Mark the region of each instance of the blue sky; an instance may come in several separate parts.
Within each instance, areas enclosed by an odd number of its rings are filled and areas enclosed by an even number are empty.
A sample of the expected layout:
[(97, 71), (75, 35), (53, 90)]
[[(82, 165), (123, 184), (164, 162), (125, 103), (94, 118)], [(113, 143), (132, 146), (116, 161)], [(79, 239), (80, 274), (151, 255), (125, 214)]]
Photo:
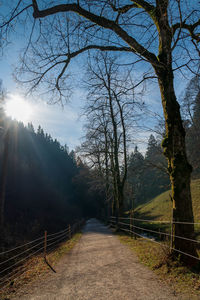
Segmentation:
[[(33, 112), (30, 121), (33, 123), (35, 130), (40, 124), (44, 131), (50, 134), (53, 138), (57, 138), (62, 145), (66, 144), (70, 149), (75, 149), (76, 146), (80, 145), (82, 138), (84, 135), (84, 117), (82, 117), (82, 107), (84, 106), (86, 95), (86, 91), (79, 87), (80, 81), (77, 81), (70, 100), (63, 108), (58, 104), (51, 105), (46, 103), (45, 101), (39, 98), (27, 97), (26, 99), (28, 103), (30, 103), (33, 108)], [(6, 49), (4, 55), (0, 60), (0, 77), (3, 81), (3, 86), (7, 91), (9, 93), (13, 95), (18, 95), (23, 94), (22, 87), (14, 81), (12, 73), (13, 73), (18, 62), (18, 57), (20, 53), (21, 49), (24, 45), (24, 40), (21, 38), (12, 41), (12, 45)], [(146, 89), (145, 102), (150, 105), (152, 110), (162, 111), (161, 107), (160, 96), (157, 84), (153, 84)], [(144, 152), (146, 148), (146, 143), (150, 134), (150, 132), (144, 129), (137, 133), (137, 136), (134, 135), (133, 142), (138, 144), (140, 150)], [(75, 76), (79, 77), (77, 73), (82, 72), (77, 62), (77, 66), (73, 64)], [(146, 125), (153, 128), (153, 121), (149, 120), (150, 124)]]
[[(57, 138), (62, 144), (67, 144), (71, 150), (81, 143), (81, 138), (84, 134), (83, 129), (84, 119), (80, 117), (81, 112), (81, 108), (84, 104), (86, 93), (78, 85), (78, 80), (77, 82), (73, 94), (69, 103), (63, 108), (58, 105), (48, 105), (40, 99), (28, 98), (27, 99), (33, 106), (32, 122), (36, 129), (40, 124), (44, 130), (52, 135), (53, 138)], [(12, 36), (12, 44), (7, 47), (3, 57), (0, 60), (0, 79), (2, 79), (4, 88), (11, 94), (21, 94), (22, 92), (21, 88), (12, 80), (12, 73), (18, 61), (18, 57), (21, 51), (21, 48), (25, 45), (26, 41), (25, 42), (22, 26), (19, 34)], [(159, 89), (157, 84), (152, 83), (147, 89), (144, 98), (145, 101), (154, 112), (159, 112), (162, 116), (162, 112)], [(176, 93), (178, 97), (183, 91), (185, 87), (186, 81), (177, 74), (176, 73), (175, 81)], [(134, 142), (145, 140), (147, 140), (150, 133), (149, 131), (144, 129), (140, 132)], [(152, 118), (146, 118), (143, 122), (144, 125), (153, 129), (155, 123)], [(77, 65), (73, 65), (73, 67), (77, 77), (78, 72), (80, 72), (78, 61)], [(140, 149), (144, 151), (146, 142), (141, 143)], [(137, 71), (135, 75), (142, 73), (142, 67), (139, 72)]]
[[(84, 132), (83, 126), (84, 124), (84, 119), (82, 116), (82, 108), (84, 104), (86, 96), (86, 92), (79, 87), (73, 89), (74, 90), (70, 101), (63, 107), (57, 104), (52, 105), (48, 104), (42, 99), (27, 97), (26, 100), (33, 106), (33, 112), (30, 120), (36, 129), (40, 124), (46, 133), (51, 134), (53, 138), (57, 138), (62, 145), (67, 144), (70, 149), (75, 149), (76, 146), (80, 145)], [(21, 45), (19, 42), (12, 44), (7, 50), (5, 54), (0, 61), (0, 77), (3, 81), (3, 85), (7, 92), (13, 94), (22, 94), (22, 89), (13, 79), (12, 74), (17, 63)], [(152, 112), (159, 112), (162, 117), (162, 110), (160, 98), (160, 94), (157, 83), (153, 83), (147, 86), (144, 98), (145, 102), (150, 108)], [(138, 145), (140, 150), (144, 152), (146, 148), (148, 138), (151, 132), (145, 128), (137, 133), (133, 140)], [(177, 75), (176, 80), (176, 90), (178, 95), (183, 91), (185, 84)], [(153, 118), (145, 118), (140, 124), (153, 129), (155, 123)], [(75, 65), (76, 74), (79, 67)]]
[[(70, 149), (73, 149), (81, 143), (81, 137), (84, 135), (83, 130), (83, 117), (80, 117), (84, 99), (84, 91), (77, 87), (73, 92), (72, 96), (69, 102), (63, 107), (59, 105), (48, 105), (47, 102), (37, 97), (26, 97), (25, 99), (33, 108), (33, 112), (31, 116), (31, 121), (35, 129), (37, 129), (39, 125), (43, 128), (45, 132), (49, 133), (53, 138), (57, 138), (62, 145), (66, 144)], [(16, 83), (13, 77), (13, 74), (18, 63), (19, 57), (27, 43), (26, 33), (24, 30), (23, 26), (17, 26), (16, 30), (17, 34), (12, 34), (12, 43), (5, 48), (3, 54), (0, 58), (0, 78), (3, 82), (3, 88), (10, 94), (15, 95), (24, 95), (24, 91), (22, 90), (22, 86)], [(7, 1), (3, 2), (3, 8), (7, 7)]]
[[(53, 105), (48, 104), (40, 99), (36, 99), (29, 97), (26, 98), (27, 102), (29, 102), (33, 108), (33, 112), (30, 120), (33, 124), (36, 130), (39, 125), (47, 132), (51, 134), (53, 138), (57, 138), (62, 145), (67, 144), (70, 149), (74, 149), (78, 145), (80, 144), (80, 140), (83, 135), (83, 124), (84, 122), (83, 117), (80, 117), (84, 99), (84, 91), (77, 88), (74, 92), (69, 102), (63, 107), (57, 104)], [(13, 95), (17, 94), (23, 94), (20, 86), (16, 84), (13, 78), (12, 73), (17, 63), (20, 46), (14, 43), (13, 43), (0, 60), (0, 77), (3, 81), (3, 86), (7, 92)]]

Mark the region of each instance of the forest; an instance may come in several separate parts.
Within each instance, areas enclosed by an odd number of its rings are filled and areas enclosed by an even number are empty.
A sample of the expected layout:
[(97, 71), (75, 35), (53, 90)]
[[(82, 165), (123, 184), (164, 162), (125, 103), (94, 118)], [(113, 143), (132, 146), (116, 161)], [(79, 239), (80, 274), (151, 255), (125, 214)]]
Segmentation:
[(9, 119), (1, 110), (1, 134), (0, 138), (1, 142), (0, 156), (1, 170), (1, 201), (4, 200), (4, 207), (1, 206), (1, 224), (2, 228), (1, 241), (1, 246), (9, 247), (14, 244), (37, 237), (46, 230), (49, 232), (54, 232), (62, 229), (78, 220), (100, 214), (101, 210), (103, 195), (97, 192), (92, 191), (88, 182), (89, 178), (89, 170), (87, 166), (82, 164), (81, 160), (77, 158), (74, 151), (69, 152), (66, 145), (62, 146), (40, 127), (35, 131), (32, 124), (24, 125), (25, 124)]

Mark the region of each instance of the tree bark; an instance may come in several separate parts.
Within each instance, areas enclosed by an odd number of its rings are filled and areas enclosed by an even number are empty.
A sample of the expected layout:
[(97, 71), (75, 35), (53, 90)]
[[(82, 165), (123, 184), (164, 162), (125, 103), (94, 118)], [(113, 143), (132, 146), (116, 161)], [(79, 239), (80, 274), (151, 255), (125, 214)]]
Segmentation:
[(114, 110), (113, 105), (113, 99), (111, 94), (110, 79), (110, 74), (107, 74), (108, 78), (108, 86), (109, 102), (109, 106), (111, 119), (112, 123), (113, 131), (113, 144), (114, 142), (113, 148), (114, 154), (113, 152), (114, 164), (114, 172), (115, 182), (116, 192), (115, 190), (116, 198), (116, 212), (117, 228), (118, 226), (118, 219), (121, 215), (123, 208), (123, 195), (120, 190), (121, 188), (120, 169), (119, 164), (118, 149), (119, 151), (118, 137), (118, 133), (117, 122), (116, 122)]
[(164, 153), (168, 161), (168, 170), (170, 177), (172, 191), (173, 213), (172, 236), (172, 244), (171, 253), (173, 257), (181, 257), (181, 261), (191, 264), (195, 260), (183, 254), (182, 252), (188, 253), (193, 256), (197, 257), (196, 247), (195, 243), (184, 239), (180, 239), (179, 237), (184, 237), (190, 239), (195, 239), (194, 228), (194, 224), (183, 224), (177, 222), (185, 222), (194, 223), (190, 185), (190, 181), (192, 169), (191, 165), (188, 163), (185, 146), (185, 131), (182, 122), (179, 105), (176, 99), (173, 83), (173, 71), (168, 67), (156, 71), (158, 78), (160, 88), (165, 119), (166, 135), (162, 143)]
[(107, 219), (109, 222), (110, 216), (110, 203), (109, 186), (109, 165), (108, 148), (108, 133), (107, 126), (105, 126), (104, 131), (105, 147), (105, 184), (106, 196), (107, 212)]
[(114, 149), (113, 140), (112, 138), (110, 139), (111, 143), (110, 155), (111, 169), (112, 174), (113, 188), (113, 194), (112, 203), (112, 207), (111, 211), (113, 216), (115, 215), (116, 217), (117, 213), (116, 214), (117, 206), (117, 186), (115, 170), (114, 155)]
[[(196, 244), (186, 239), (195, 239), (194, 228), (194, 224), (184, 224), (180, 222), (194, 223), (190, 185), (192, 168), (187, 159), (185, 141), (185, 132), (180, 113), (180, 107), (177, 101), (174, 88), (174, 79), (172, 65), (172, 50), (171, 46), (172, 42), (172, 31), (169, 24), (168, 9), (169, 0), (156, 0), (156, 11), (155, 20), (159, 35), (159, 51), (158, 60), (160, 66), (153, 66), (157, 75), (160, 89), (165, 120), (166, 135), (162, 143), (163, 150), (168, 162), (168, 172), (170, 177), (172, 193), (173, 211), (173, 215), (171, 253), (172, 257), (180, 257), (181, 261), (190, 264), (197, 261), (190, 256), (197, 257)], [(192, 256), (185, 255), (184, 253), (187, 253)], [(185, 239), (181, 239), (180, 237), (184, 237)]]

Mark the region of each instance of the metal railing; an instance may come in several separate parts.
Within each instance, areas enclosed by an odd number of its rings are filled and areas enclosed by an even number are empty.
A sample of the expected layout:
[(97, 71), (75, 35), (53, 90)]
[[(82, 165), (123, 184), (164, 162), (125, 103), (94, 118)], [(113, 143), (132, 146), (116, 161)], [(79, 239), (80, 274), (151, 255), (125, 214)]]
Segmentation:
[[(186, 237), (173, 234), (171, 228), (173, 223), (174, 224), (195, 225), (200, 225), (200, 223), (196, 222), (197, 223), (185, 222), (177, 222), (165, 221), (161, 220), (161, 221), (157, 220), (141, 219), (132, 217), (120, 217), (119, 216), (117, 225), (120, 230), (129, 233), (131, 236), (138, 237), (148, 240), (161, 246), (177, 252), (200, 261), (200, 258), (192, 255), (188, 253), (182, 251), (171, 246), (172, 237), (173, 238), (184, 240), (193, 243), (200, 244), (200, 240), (196, 240), (191, 238)], [(161, 231), (159, 227), (159, 230), (155, 230), (151, 228), (146, 228), (138, 225), (139, 221), (140, 222), (144, 224), (147, 223), (149, 227), (152, 224), (159, 224), (163, 225), (164, 224), (168, 224), (169, 227), (170, 225), (170, 233)], [(117, 217), (112, 216), (111, 218), (110, 216), (110, 222), (111, 226), (115, 226)], [(164, 243), (159, 240), (161, 236), (164, 236), (168, 238), (168, 243), (166, 242)], [(152, 237), (144, 236), (144, 232), (146, 234), (150, 233), (154, 235)]]

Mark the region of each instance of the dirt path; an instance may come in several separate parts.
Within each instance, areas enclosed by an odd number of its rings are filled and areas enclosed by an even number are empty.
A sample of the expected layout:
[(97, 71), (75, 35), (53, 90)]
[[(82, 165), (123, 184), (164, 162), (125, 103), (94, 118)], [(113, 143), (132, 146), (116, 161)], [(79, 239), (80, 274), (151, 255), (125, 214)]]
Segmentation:
[(94, 219), (90, 219), (85, 227), (83, 236), (80, 241), (69, 254), (64, 257), (56, 267), (57, 273), (50, 273), (46, 279), (35, 283), (24, 296), (21, 296), (17, 299), (24, 300), (26, 299), (31, 300), (41, 299), (46, 300), (65, 300), (143, 300), (184, 299), (173, 296), (168, 287), (160, 283), (156, 275), (144, 266), (140, 264), (136, 256), (125, 246), (121, 244), (117, 237), (113, 235), (107, 228)]

